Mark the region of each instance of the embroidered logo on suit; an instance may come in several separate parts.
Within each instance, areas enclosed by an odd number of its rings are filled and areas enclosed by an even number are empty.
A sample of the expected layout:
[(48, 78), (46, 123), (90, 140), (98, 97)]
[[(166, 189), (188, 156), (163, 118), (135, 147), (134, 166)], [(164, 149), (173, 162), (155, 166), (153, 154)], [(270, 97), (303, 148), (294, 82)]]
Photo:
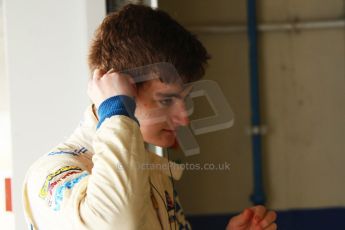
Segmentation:
[(49, 188), (50, 185), (58, 180), (59, 180), (60, 177), (57, 176), (62, 175), (63, 178), (63, 174), (65, 174), (71, 171), (78, 171), (78, 172), (82, 171), (82, 169), (78, 167), (72, 166), (65, 166), (52, 173), (51, 173), (47, 176), (43, 186), (42, 187), (40, 191), (39, 196), (44, 199), (47, 197)]
[(47, 176), (45, 181), (39, 193), (39, 197), (40, 197), (46, 201), (49, 207), (53, 206), (53, 209), (56, 211), (60, 209), (61, 203), (66, 189), (70, 189), (84, 177), (90, 174), (84, 171), (80, 168), (75, 166), (65, 166), (51, 173)]
[(88, 151), (85, 147), (81, 147), (83, 148), (73, 150), (73, 151), (70, 150), (56, 151), (48, 153), (48, 156), (60, 155), (65, 154), (69, 155), (78, 156), (81, 154), (86, 153)]

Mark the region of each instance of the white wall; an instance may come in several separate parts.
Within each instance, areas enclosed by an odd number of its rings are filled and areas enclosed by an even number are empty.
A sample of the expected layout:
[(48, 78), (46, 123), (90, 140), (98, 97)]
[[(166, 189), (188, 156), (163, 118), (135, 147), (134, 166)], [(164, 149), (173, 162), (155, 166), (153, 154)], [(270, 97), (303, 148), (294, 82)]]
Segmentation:
[(3, 19), (3, 4), (1, 0), (0, 3), (0, 111), (8, 110), (9, 106), (8, 91), (8, 82), (5, 73), (5, 66), (4, 53), (5, 55), (4, 48), (4, 31), (3, 24), (4, 26)]
[(4, 0), (5, 16), (5, 28), (7, 69), (10, 88), (10, 100), (14, 166), (13, 170), (14, 182), (13, 187), (14, 209), (16, 216), (16, 229), (25, 229), (21, 205), (21, 188), (25, 173), (32, 162), (66, 137), (77, 125), (88, 102), (86, 88), (88, 76), (87, 61), (87, 50), (88, 42), (92, 33), (105, 15), (105, 1), (89, 0), (61, 0), (57, 1), (49, 0), (33, 0), (29, 1), (13, 0)]
[(12, 212), (6, 210), (6, 194), (4, 184), (5, 178), (10, 178), (12, 173), (12, 162), (11, 147), (10, 128), (9, 105), (8, 84), (8, 80), (6, 75), (4, 43), (4, 32), (3, 27), (4, 23), (3, 16), (3, 4), (2, 0), (0, 0), (0, 225), (2, 229), (10, 230), (14, 230), (14, 216)]
[(10, 140), (8, 136), (9, 134), (9, 104), (8, 81), (5, 69), (6, 69), (5, 62), (4, 30), (3, 25), (4, 25), (3, 16), (3, 8), (2, 1), (0, 0), (0, 171), (3, 170), (10, 171), (11, 167), (10, 166)]

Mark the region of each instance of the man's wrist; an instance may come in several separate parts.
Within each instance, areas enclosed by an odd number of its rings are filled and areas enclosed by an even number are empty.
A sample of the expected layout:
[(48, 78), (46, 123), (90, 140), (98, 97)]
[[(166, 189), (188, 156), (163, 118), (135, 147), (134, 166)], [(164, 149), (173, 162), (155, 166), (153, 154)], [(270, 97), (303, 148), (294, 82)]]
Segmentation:
[(134, 115), (136, 107), (136, 105), (135, 101), (132, 97), (125, 95), (118, 95), (109, 98), (105, 100), (99, 105), (98, 112), (99, 124), (98, 122), (97, 129), (98, 129), (104, 121), (106, 119), (116, 115), (123, 115), (131, 118), (137, 122), (139, 124), (138, 120), (136, 119)]

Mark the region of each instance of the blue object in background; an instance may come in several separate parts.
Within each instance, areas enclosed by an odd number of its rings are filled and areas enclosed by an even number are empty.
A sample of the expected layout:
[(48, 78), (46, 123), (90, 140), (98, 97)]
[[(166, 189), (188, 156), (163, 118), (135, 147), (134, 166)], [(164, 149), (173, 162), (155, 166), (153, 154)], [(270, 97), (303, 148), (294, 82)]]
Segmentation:
[(252, 140), (253, 162), (253, 177), (254, 183), (253, 188), (253, 192), (250, 198), (254, 205), (264, 204), (266, 200), (265, 194), (263, 188), (262, 170), (261, 149), (260, 110), (259, 89), (258, 59), (257, 48), (257, 33), (256, 10), (256, 4), (255, 0), (247, 0), (247, 14), (248, 32), (249, 48), (250, 80), (250, 87), (251, 109)]

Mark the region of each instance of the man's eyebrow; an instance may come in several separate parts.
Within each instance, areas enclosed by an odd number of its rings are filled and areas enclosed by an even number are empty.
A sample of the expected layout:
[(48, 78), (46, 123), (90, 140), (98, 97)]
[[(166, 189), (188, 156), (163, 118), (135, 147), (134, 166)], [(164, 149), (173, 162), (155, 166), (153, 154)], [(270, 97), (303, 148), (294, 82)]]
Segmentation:
[(177, 93), (163, 93), (159, 92), (155, 94), (159, 97), (172, 97), (181, 98), (181, 95)]
[(161, 97), (175, 97), (180, 99), (182, 98), (181, 94), (186, 90), (188, 89), (188, 93), (185, 95), (189, 95), (191, 93), (192, 89), (192, 87), (188, 88), (184, 88), (180, 93), (173, 92), (175, 93), (168, 93), (158, 92), (157, 91), (156, 96)]

